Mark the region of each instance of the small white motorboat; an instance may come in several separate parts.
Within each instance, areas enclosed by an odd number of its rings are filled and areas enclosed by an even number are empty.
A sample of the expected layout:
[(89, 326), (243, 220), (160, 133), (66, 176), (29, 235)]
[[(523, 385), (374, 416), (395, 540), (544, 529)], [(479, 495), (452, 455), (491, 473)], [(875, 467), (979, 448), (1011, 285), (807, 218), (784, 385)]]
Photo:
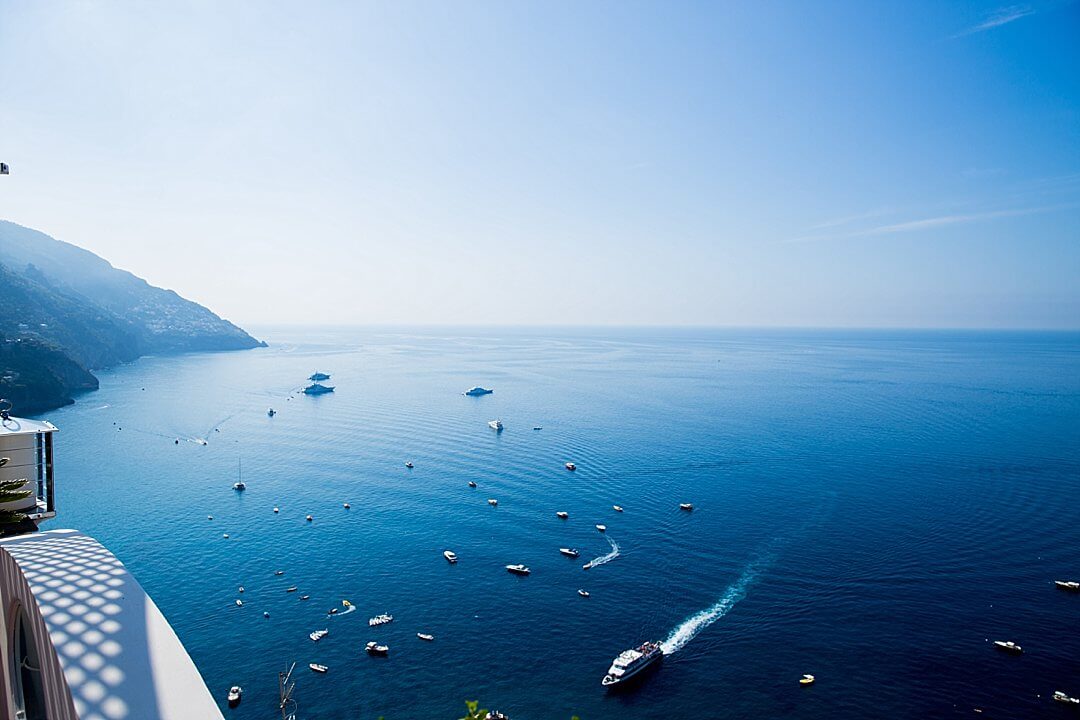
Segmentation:
[(493, 506), (493, 507), (498, 505), (498, 503), (497, 499), (488, 499), (487, 502), (489, 505)]
[(504, 428), (502, 421), (498, 419), (487, 422), (488, 426), (492, 429), (498, 431), (502, 431)]
[(582, 597), (586, 598), (590, 597), (590, 593), (584, 589), (580, 589), (576, 592)]
[(231, 536), (227, 533), (224, 533), (223, 536), (224, 539), (229, 539), (230, 537)]
[(810, 674), (805, 674), (800, 678), (799, 683), (804, 686), (810, 685), (814, 683), (816, 679), (814, 675)]
[(692, 503), (680, 503), (679, 507), (683, 510), (687, 511), (691, 511), (695, 508), (694, 507)]
[(282, 570), (276, 570), (274, 573), (275, 576), (280, 576), (284, 575), (284, 571)]
[(624, 511), (623, 507), (619, 505), (613, 505), (613, 510), (620, 513)]
[(522, 564), (511, 564), (505, 566), (506, 570), (513, 574), (526, 576), (530, 574), (531, 570), (526, 566)]
[(444, 558), (451, 564), (456, 564), (458, 560), (457, 554), (450, 550), (446, 550), (443, 554)]
[(235, 605), (239, 607), (243, 606), (243, 601), (240, 599), (236, 599), (235, 601)]
[(237, 491), (242, 491), (246, 490), (246, 484), (242, 481), (238, 481), (233, 484), (233, 489)]
[(598, 531), (602, 533), (607, 531), (606, 530), (606, 525), (600, 524), (596, 524), (595, 526)]
[(309, 637), (313, 642), (317, 642), (324, 637), (328, 635), (328, 628), (324, 628), (326, 629), (317, 630), (310, 633)]
[(279, 507), (275, 507), (274, 506), (273, 511), (277, 515), (280, 511)]
[(235, 707), (240, 703), (242, 696), (242, 687), (238, 686), (232, 686), (229, 690), (227, 696), (227, 700), (229, 707)]
[(313, 520), (313, 516), (309, 514), (305, 518), (307, 522), (312, 522)]
[(268, 611), (264, 611), (263, 613), (263, 617), (265, 618), (269, 618), (270, 617), (270, 613)]
[(1022, 647), (1013, 641), (994, 641), (994, 645), (999, 649), (1005, 652), (1018, 655), (1023, 653)]
[(301, 595), (299, 599), (302, 601), (304, 601), (309, 600), (310, 596), (311, 595)]
[(1080, 592), (1080, 582), (1074, 581), (1068, 581), (1056, 580), (1054, 582), (1056, 587), (1060, 589), (1072, 592)]
[(559, 551), (562, 554), (568, 557), (575, 558), (579, 557), (580, 553), (577, 549), (571, 548), (560, 548)]
[(343, 508), (346, 509), (351, 509), (351, 507), (350, 503), (346, 502), (347, 503), (343, 503)]
[(369, 619), (369, 626), (373, 627), (390, 623), (394, 619), (392, 615), (384, 613)]
[(474, 481), (468, 481), (468, 486), (472, 488), (476, 488), (477, 487), (477, 483)]
[(309, 668), (313, 671), (319, 673), (326, 673), (328, 670), (328, 666), (316, 663), (309, 663)]
[(1074, 705), (1075, 706), (1080, 706), (1080, 698), (1072, 697), (1061, 691), (1055, 691), (1053, 695), (1053, 700), (1057, 702)]
[(367, 653), (374, 656), (387, 656), (389, 648), (385, 645), (381, 645), (373, 641), (366, 643), (365, 649)]
[(405, 467), (409, 469), (412, 469), (414, 466), (412, 462), (410, 461), (406, 461), (405, 463)]
[(565, 467), (568, 471), (572, 471), (576, 470), (576, 465), (572, 462), (567, 462), (566, 464), (565, 462)]
[(286, 589), (286, 592), (290, 593), (295, 592), (298, 590), (297, 586), (291, 586)]
[(561, 519), (568, 519), (569, 516), (567, 511), (556, 511), (556, 516)]
[(423, 633), (417, 633), (417, 637), (422, 640), (430, 642), (435, 639), (434, 635)]

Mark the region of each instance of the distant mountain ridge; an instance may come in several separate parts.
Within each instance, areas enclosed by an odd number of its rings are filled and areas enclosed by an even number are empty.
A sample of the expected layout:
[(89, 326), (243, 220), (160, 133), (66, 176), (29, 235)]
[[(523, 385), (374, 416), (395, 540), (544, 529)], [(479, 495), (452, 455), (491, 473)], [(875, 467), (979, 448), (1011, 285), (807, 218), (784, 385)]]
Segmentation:
[(71, 393), (98, 387), (91, 371), (150, 354), (247, 349), (266, 345), (204, 307), (169, 290), (157, 288), (129, 272), (119, 270), (95, 254), (31, 229), (0, 219), (0, 349), (0, 396), (13, 400), (19, 412), (30, 413), (73, 402)]

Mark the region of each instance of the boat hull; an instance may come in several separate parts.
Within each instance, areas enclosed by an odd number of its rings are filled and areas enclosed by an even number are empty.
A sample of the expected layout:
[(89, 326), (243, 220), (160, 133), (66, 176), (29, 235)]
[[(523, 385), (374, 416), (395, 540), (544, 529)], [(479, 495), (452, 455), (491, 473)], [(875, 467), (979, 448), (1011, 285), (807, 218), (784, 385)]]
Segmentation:
[(640, 666), (636, 666), (619, 678), (615, 678), (610, 675), (606, 675), (601, 682), (602, 686), (611, 691), (617, 691), (631, 687), (639, 682), (653, 669), (658, 666), (663, 657), (663, 652), (657, 652), (656, 655), (642, 662)]

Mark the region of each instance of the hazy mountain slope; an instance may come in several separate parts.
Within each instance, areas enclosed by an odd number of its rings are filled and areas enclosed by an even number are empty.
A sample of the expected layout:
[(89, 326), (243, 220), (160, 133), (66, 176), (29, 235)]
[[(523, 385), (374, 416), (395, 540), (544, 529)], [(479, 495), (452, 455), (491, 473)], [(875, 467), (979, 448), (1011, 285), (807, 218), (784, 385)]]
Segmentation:
[(94, 254), (13, 223), (0, 220), (0, 396), (12, 400), (17, 412), (32, 413), (72, 402), (72, 393), (97, 388), (97, 379), (88, 371), (128, 361), (145, 354), (193, 351), (246, 349), (262, 345), (247, 333), (203, 307), (172, 292), (154, 287), (128, 272), (118, 270)]
[(112, 313), (130, 324), (138, 340), (140, 354), (202, 350), (251, 349), (261, 344), (241, 329), (198, 304), (183, 298), (172, 291), (155, 287), (131, 273), (117, 269), (95, 254), (37, 231), (6, 221), (0, 221), (0, 263), (19, 274), (39, 272), (55, 287), (84, 297), (91, 303)]

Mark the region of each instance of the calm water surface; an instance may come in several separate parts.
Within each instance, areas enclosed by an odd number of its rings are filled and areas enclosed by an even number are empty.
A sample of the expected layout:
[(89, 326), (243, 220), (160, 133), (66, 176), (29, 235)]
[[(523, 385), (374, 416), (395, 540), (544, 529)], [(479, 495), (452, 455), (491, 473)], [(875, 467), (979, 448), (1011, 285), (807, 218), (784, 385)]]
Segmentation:
[[(1053, 589), (1054, 578), (1080, 578), (1080, 336), (1073, 334), (802, 332), (750, 331), (263, 329), (270, 349), (146, 359), (101, 374), (101, 389), (46, 417), (58, 424), (58, 522), (93, 534), (127, 563), (172, 623), (222, 706), (229, 684), (246, 688), (241, 706), (224, 714), (237, 720), (275, 716), (277, 670), (297, 660), (299, 718), (457, 718), (467, 697), (521, 719), (709, 718), (968, 717), (1065, 717), (1048, 697), (1057, 688), (1080, 696), (1080, 598)], [(598, 683), (615, 653), (649, 638), (665, 641), (670, 656), (633, 692), (605, 693)], [(307, 374), (328, 371), (337, 392), (317, 399), (296, 394)], [(586, 573), (580, 564), (612, 550), (594, 525), (603, 522), (621, 555)], [(1015, 639), (1028, 650), (1021, 658), (993, 652), (992, 639)], [(391, 646), (387, 660), (363, 655), (368, 639)], [(369, 629), (365, 619), (386, 611), (396, 616), (389, 626)], [(510, 562), (530, 565), (531, 577), (513, 577), (502, 568)], [(359, 608), (348, 616), (326, 617), (344, 598)], [(475, 399), (460, 393), (478, 383), (496, 391)], [(241, 457), (247, 492), (231, 491)], [(331, 634), (316, 646), (307, 633), (325, 626)], [(578, 561), (558, 554), (563, 545), (581, 549)], [(819, 679), (810, 689), (796, 683), (808, 671)], [(326, 663), (329, 675), (313, 675), (308, 662)], [(449, 547), (461, 557), (452, 567), (440, 555)], [(486, 427), (496, 417), (506, 424), (500, 435)]]

